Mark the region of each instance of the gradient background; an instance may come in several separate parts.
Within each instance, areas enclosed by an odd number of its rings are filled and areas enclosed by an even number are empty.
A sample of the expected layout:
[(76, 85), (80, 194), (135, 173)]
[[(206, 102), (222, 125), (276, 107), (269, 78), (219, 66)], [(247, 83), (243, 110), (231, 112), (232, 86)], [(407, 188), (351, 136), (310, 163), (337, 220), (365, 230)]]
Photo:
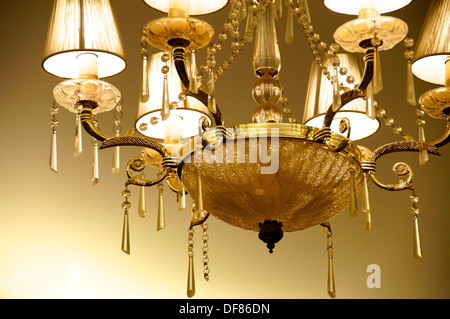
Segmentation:
[[(91, 148), (89, 135), (84, 135), (84, 152), (78, 159), (72, 157), (75, 126), (75, 115), (62, 108), (59, 114), (58, 141), (59, 171), (56, 175), (48, 169), (50, 140), (49, 111), (53, 101), (52, 89), (60, 80), (43, 71), (40, 64), (53, 0), (28, 1), (1, 0), (0, 5), (1, 121), (1, 189), (2, 207), (0, 214), (0, 298), (185, 298), (187, 271), (187, 230), (189, 223), (189, 209), (177, 212), (174, 192), (166, 192), (166, 229), (156, 232), (157, 189), (147, 191), (148, 215), (144, 220), (137, 215), (138, 188), (132, 188), (131, 231), (131, 256), (120, 251), (123, 211), (121, 194), (126, 177), (123, 171), (117, 175), (110, 172), (112, 150), (101, 151), (100, 183), (93, 187), (90, 182)], [(386, 183), (398, 181), (390, 169), (397, 160), (412, 164), (421, 213), (419, 218), (424, 258), (422, 263), (412, 257), (412, 219), (408, 192), (388, 192), (371, 185), (373, 230), (364, 231), (362, 214), (350, 219), (347, 209), (333, 219), (337, 298), (450, 298), (449, 276), (449, 146), (441, 149), (442, 157), (431, 157), (427, 165), (419, 166), (417, 153), (387, 156), (378, 162), (377, 176)], [(326, 235), (316, 227), (299, 232), (286, 234), (271, 256), (255, 232), (245, 231), (212, 218), (209, 222), (210, 282), (202, 279), (201, 230), (196, 230), (195, 247), (197, 298), (329, 298), (326, 291), (327, 271)], [(139, 1), (112, 0), (122, 34), (129, 67), (122, 73), (107, 80), (120, 89), (124, 98), (123, 132), (133, 126), (141, 78), (140, 29), (147, 22), (162, 15)], [(255, 80), (251, 65), (252, 45), (248, 45), (217, 83), (217, 98), (228, 126), (251, 121), (251, 114), (256, 105), (251, 98), (251, 89)], [(417, 139), (415, 108), (405, 102), (405, 85), (406, 63), (403, 43), (390, 51), (380, 53), (385, 88), (376, 99), (406, 132)], [(277, 22), (282, 58), (281, 81), (295, 116), (301, 121), (312, 54), (309, 50), (302, 30), (296, 23), (294, 44), (284, 45), (285, 18)], [(336, 28), (353, 17), (333, 13), (324, 7), (321, 0), (309, 1), (315, 30), (328, 45)], [(429, 1), (415, 0), (405, 8), (389, 14), (401, 18), (409, 24), (411, 36), (417, 40)], [(377, 135), (359, 143), (371, 149), (399, 138), (383, 124)], [(368, 289), (366, 267), (375, 263), (381, 267), (381, 289)], [(446, 122), (427, 118), (426, 134), (429, 141), (440, 137)], [(221, 31), (228, 8), (203, 18), (213, 24), (217, 34)], [(113, 113), (100, 116), (100, 126), (105, 133), (112, 134)], [(122, 168), (130, 157), (140, 154), (139, 148), (122, 148)], [(436, 87), (416, 80), (417, 95)], [(218, 57), (218, 65), (230, 51), (226, 45)], [(206, 61), (200, 55), (199, 63)]]

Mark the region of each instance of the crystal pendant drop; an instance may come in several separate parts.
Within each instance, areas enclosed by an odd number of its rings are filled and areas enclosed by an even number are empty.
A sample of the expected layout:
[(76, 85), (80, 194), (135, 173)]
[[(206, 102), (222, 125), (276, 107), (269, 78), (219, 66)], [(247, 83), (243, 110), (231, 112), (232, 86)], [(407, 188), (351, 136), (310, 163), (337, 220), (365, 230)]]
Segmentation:
[(287, 17), (286, 26), (285, 41), (287, 44), (292, 43), (292, 42), (294, 39), (294, 29), (293, 14), (293, 10), (291, 6), (288, 6)]
[(350, 217), (356, 217), (358, 212), (357, 197), (355, 176), (355, 172), (356, 171), (352, 170), (350, 176), (350, 202), (349, 207)]
[(196, 209), (200, 214), (203, 210), (203, 200), (202, 189), (202, 185), (200, 173), (201, 172), (197, 172), (197, 193), (195, 205), (196, 205)]
[(126, 253), (126, 254), (130, 254), (130, 242), (129, 223), (129, 219), (128, 212), (126, 209), (124, 212), (123, 228), (122, 237), (122, 242), (121, 247), (122, 251)]
[(183, 184), (178, 192), (178, 210), (183, 210), (186, 206), (186, 193)]
[(383, 85), (381, 67), (380, 61), (379, 50), (375, 48), (374, 59), (374, 67), (373, 82), (373, 94), (377, 94), (383, 89)]
[(82, 129), (80, 117), (80, 112), (78, 112), (76, 116), (76, 125), (75, 140), (74, 157), (75, 157), (79, 156), (82, 152), (83, 151), (82, 134)]
[(119, 146), (115, 146), (113, 150), (113, 155), (111, 172), (115, 174), (119, 173), (120, 171), (120, 148)]
[(425, 134), (423, 125), (420, 125), (419, 128), (419, 148), (420, 146), (419, 155), (419, 161), (420, 165), (423, 165), (427, 163), (429, 159), (426, 141), (425, 138)]
[(328, 274), (327, 287), (327, 291), (330, 297), (334, 298), (336, 297), (335, 284), (334, 272), (333, 259), (333, 251), (334, 253), (333, 245), (333, 241), (331, 228), (329, 224), (329, 223), (322, 225), (326, 227), (327, 231), (327, 241), (328, 263)]
[(413, 106), (415, 106), (417, 105), (415, 92), (414, 79), (413, 74), (411, 68), (411, 63), (408, 63), (407, 68), (407, 86), (406, 99), (409, 104)]
[(417, 214), (415, 214), (414, 217), (414, 222), (413, 239), (414, 247), (413, 254), (416, 259), (420, 261), (424, 260), (423, 259), (421, 245), (419, 230), (418, 219)]
[(197, 79), (198, 76), (196, 58), (196, 53), (195, 49), (190, 51), (186, 52), (186, 55), (189, 66), (188, 71), (189, 69), (189, 90), (194, 93), (198, 92), (198, 89), (199, 83)]
[(310, 23), (311, 23), (311, 19), (309, 7), (308, 2), (307, 0), (302, 0), (303, 4), (303, 8), (305, 12), (304, 13), (307, 19), (307, 22)]
[(246, 0), (241, 0), (241, 3), (239, 13), (239, 19), (240, 21), (244, 20), (247, 16), (247, 4)]
[(145, 186), (140, 186), (139, 203), (138, 208), (138, 212), (139, 216), (143, 218), (146, 217), (146, 210), (145, 191)]
[(280, 19), (282, 17), (283, 9), (283, 1), (281, 0), (274, 0), (275, 10), (275, 17), (276, 19)]
[(328, 279), (327, 283), (328, 289), (328, 293), (330, 297), (335, 298), (336, 296), (335, 286), (334, 271), (333, 262), (333, 258), (332, 256), (328, 256)]
[(213, 113), (217, 113), (216, 100), (215, 88), (214, 79), (214, 73), (212, 68), (209, 69), (208, 78), (208, 109)]
[(333, 70), (334, 74), (332, 79), (333, 87), (333, 94), (332, 109), (335, 113), (336, 112), (341, 108), (342, 104), (340, 93), (340, 87), (338, 77), (338, 71), (337, 67), (333, 67)]
[(373, 92), (373, 84), (372, 82), (367, 86), (366, 93), (366, 114), (369, 118), (374, 119), (375, 119), (376, 115), (374, 103)]
[(187, 290), (187, 296), (190, 298), (194, 296), (195, 294), (195, 284), (194, 267), (193, 254), (189, 254), (188, 271)]
[(98, 155), (99, 149), (99, 143), (95, 138), (93, 141), (93, 155), (92, 174), (92, 180), (91, 178), (92, 185), (94, 185), (98, 184), (99, 180), (99, 153)]
[(143, 71), (142, 79), (141, 98), (141, 102), (144, 103), (148, 101), (149, 99), (149, 87), (148, 68), (148, 59), (147, 55), (143, 55), (142, 58), (142, 73)]
[(165, 227), (165, 216), (164, 209), (163, 190), (163, 185), (161, 184), (158, 185), (159, 191), (158, 198), (159, 198), (158, 202), (158, 206), (157, 225), (157, 232)]
[(169, 94), (168, 81), (167, 75), (165, 73), (163, 81), (163, 97), (162, 102), (161, 117), (163, 121), (167, 120), (170, 114)]
[(363, 183), (362, 204), (362, 210), (365, 214), (364, 228), (367, 230), (370, 230), (372, 226), (371, 219), (371, 210), (370, 206), (369, 197), (368, 178), (367, 173), (364, 173)]
[(52, 128), (52, 132), (51, 143), (50, 153), (49, 166), (52, 171), (56, 173), (58, 172), (57, 153), (57, 138), (56, 129), (54, 128)]
[[(250, 27), (253, 23), (254, 19), (254, 7), (250, 0), (250, 5), (248, 6), (247, 15), (247, 21), (245, 31), (246, 33), (250, 32)], [(247, 40), (249, 42), (253, 41), (253, 33), (251, 34), (249, 34)]]

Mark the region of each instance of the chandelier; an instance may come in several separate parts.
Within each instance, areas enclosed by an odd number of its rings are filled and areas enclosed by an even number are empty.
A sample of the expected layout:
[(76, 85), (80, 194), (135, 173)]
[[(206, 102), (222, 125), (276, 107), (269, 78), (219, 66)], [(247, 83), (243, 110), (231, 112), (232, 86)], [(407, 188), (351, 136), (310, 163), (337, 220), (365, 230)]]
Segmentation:
[[(369, 184), (387, 191), (410, 191), (413, 234), (413, 256), (422, 261), (418, 218), (419, 210), (411, 166), (401, 161), (393, 166), (394, 174), (401, 178), (396, 184), (385, 183), (377, 177), (377, 159), (394, 152), (416, 152), (421, 165), (428, 161), (429, 155), (440, 155), (439, 149), (449, 142), (450, 130), (450, 0), (432, 0), (419, 38), (415, 41), (408, 33), (408, 23), (387, 14), (408, 5), (412, 0), (369, 1), (323, 0), (326, 9), (353, 17), (334, 31), (332, 44), (326, 44), (316, 32), (306, 0), (202, 0), (143, 0), (148, 6), (160, 12), (161, 17), (143, 25), (141, 34), (142, 82), (138, 99), (135, 126), (124, 133), (121, 126), (123, 99), (118, 88), (104, 80), (121, 72), (127, 67), (118, 26), (109, 0), (55, 0), (49, 27), (42, 66), (46, 72), (64, 79), (54, 87), (51, 126), (50, 170), (58, 171), (57, 146), (58, 113), (61, 107), (73, 112), (76, 119), (74, 157), (83, 151), (82, 129), (93, 138), (92, 184), (99, 182), (99, 150), (113, 149), (113, 173), (121, 172), (120, 147), (137, 146), (140, 153), (127, 161), (123, 200), (122, 252), (131, 253), (129, 216), (131, 190), (136, 189), (139, 195), (138, 212), (141, 217), (146, 217), (145, 191), (149, 187), (158, 187), (157, 230), (165, 228), (164, 198), (165, 185), (176, 194), (178, 210), (187, 210), (190, 217), (188, 228), (188, 260), (187, 297), (195, 296), (194, 261), (194, 229), (202, 232), (203, 278), (209, 279), (208, 219), (214, 218), (245, 230), (254, 231), (271, 254), (285, 233), (319, 226), (326, 232), (328, 264), (328, 295), (336, 297), (333, 260), (334, 251), (331, 222), (334, 217), (348, 207), (352, 218), (362, 211), (366, 230), (372, 227)], [(302, 120), (295, 119), (282, 85), (282, 58), (275, 21), (284, 15), (286, 19), (285, 42), (291, 43), (295, 27), (302, 29), (312, 52), (307, 96)], [(251, 93), (255, 102), (250, 122), (226, 127), (219, 98), (216, 94), (216, 82), (224, 72), (232, 72), (231, 63), (250, 45), (253, 49), (253, 69), (255, 80)], [(403, 45), (407, 84), (406, 102), (413, 106), (417, 116), (418, 138), (407, 135), (374, 99), (384, 92), (380, 53), (398, 45)], [(383, 121), (400, 139), (372, 149), (359, 145), (360, 141), (376, 134)], [(446, 131), (438, 139), (431, 141), (425, 138), (425, 116), (447, 121)], [(202, 17), (217, 10), (229, 10), (220, 34)], [(100, 114), (114, 111), (113, 134), (108, 135), (98, 126)], [(414, 77), (439, 86), (415, 98)], [(217, 60), (219, 52), (228, 49), (232, 51), (224, 61)], [(205, 61), (201, 64), (198, 58), (200, 50), (205, 51)], [(186, 196), (193, 198), (192, 207), (186, 207)]]

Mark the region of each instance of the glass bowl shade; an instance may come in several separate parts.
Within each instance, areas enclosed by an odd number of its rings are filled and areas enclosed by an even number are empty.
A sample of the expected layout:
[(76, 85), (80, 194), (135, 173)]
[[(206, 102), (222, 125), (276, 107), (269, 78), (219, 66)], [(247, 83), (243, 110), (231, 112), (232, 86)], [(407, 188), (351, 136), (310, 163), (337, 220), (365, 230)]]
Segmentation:
[[(202, 161), (193, 153), (187, 156), (181, 166), (180, 176), (186, 189), (194, 199), (197, 191), (196, 177), (198, 167), (200, 170), (204, 209), (213, 216), (229, 224), (248, 230), (259, 231), (259, 224), (267, 220), (275, 220), (283, 224), (282, 231), (287, 232), (302, 230), (327, 221), (348, 206), (350, 201), (350, 170), (355, 169), (356, 188), (359, 193), (362, 183), (362, 172), (354, 157), (349, 156), (345, 151), (333, 152), (320, 142), (312, 142), (310, 133), (317, 129), (299, 125), (292, 125), (292, 134), (281, 134), (278, 139), (270, 137), (264, 140), (246, 132), (232, 139), (227, 139), (216, 148), (215, 152), (202, 152)], [(255, 151), (256, 144), (262, 150), (262, 154), (267, 154), (268, 159), (251, 153)], [(210, 156), (214, 153), (216, 161), (212, 162)], [(265, 174), (262, 168), (266, 168)]]

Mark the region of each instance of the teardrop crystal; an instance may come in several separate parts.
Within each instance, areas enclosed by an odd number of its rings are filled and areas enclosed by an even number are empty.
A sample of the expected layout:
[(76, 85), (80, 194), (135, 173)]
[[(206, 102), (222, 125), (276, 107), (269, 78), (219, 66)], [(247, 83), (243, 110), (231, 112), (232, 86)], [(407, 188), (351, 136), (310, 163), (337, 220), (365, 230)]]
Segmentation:
[(186, 60), (188, 64), (189, 78), (189, 91), (196, 93), (198, 92), (199, 83), (197, 78), (198, 76), (197, 66), (196, 59), (196, 50), (186, 51)]
[(194, 267), (193, 254), (189, 254), (188, 271), (187, 290), (187, 296), (190, 298), (194, 296), (195, 294), (195, 284)]
[(375, 48), (374, 59), (374, 65), (373, 84), (373, 94), (378, 94), (383, 88), (382, 74), (380, 60), (379, 50)]
[(92, 185), (94, 185), (98, 184), (99, 180), (99, 150), (98, 141), (94, 139), (93, 146), (93, 154), (92, 173), (92, 180), (91, 178)]
[(421, 124), (419, 127), (419, 161), (420, 165), (423, 165), (427, 163), (429, 159), (426, 141), (425, 138), (425, 133), (424, 128)]
[(140, 186), (139, 203), (138, 208), (138, 212), (139, 216), (143, 218), (146, 217), (146, 210), (145, 191), (145, 186)]
[(247, 16), (247, 4), (246, 0), (241, 0), (241, 3), (239, 11), (239, 19), (240, 21), (244, 20)]
[(356, 217), (358, 212), (357, 197), (356, 184), (355, 177), (356, 179), (354, 170), (351, 171), (350, 180), (350, 188), (349, 186), (350, 194), (350, 202), (349, 207), (350, 217)]
[(417, 105), (416, 97), (415, 92), (414, 79), (413, 74), (411, 68), (411, 63), (408, 63), (407, 68), (407, 78), (406, 95), (406, 99), (409, 104), (415, 106)]
[(369, 197), (368, 178), (367, 173), (364, 173), (363, 183), (362, 202), (362, 210), (365, 214), (364, 227), (366, 230), (370, 230), (372, 226), (371, 219), (371, 210), (370, 206)]
[(169, 93), (168, 80), (167, 75), (164, 75), (163, 84), (163, 91), (161, 115), (161, 117), (163, 121), (167, 120), (170, 114), (170, 110)]
[(292, 42), (294, 39), (294, 27), (293, 14), (293, 10), (291, 6), (288, 6), (287, 16), (286, 25), (285, 41), (287, 44), (292, 43)]
[(159, 196), (158, 205), (157, 225), (157, 232), (165, 227), (165, 215), (164, 208), (163, 191), (163, 187), (160, 183), (159, 186), (159, 191), (158, 198)]
[(332, 78), (333, 90), (333, 94), (332, 109), (335, 113), (336, 112), (341, 108), (342, 104), (342, 102), (340, 94), (340, 89), (338, 77), (338, 71), (337, 67), (334, 67), (333, 70), (334, 74)]
[(367, 86), (366, 93), (366, 115), (370, 118), (375, 120), (376, 114), (374, 102), (373, 93), (373, 84), (372, 82)]
[(311, 18), (308, 2), (307, 0), (302, 0), (303, 4), (304, 13), (306, 17), (308, 23), (311, 23)]
[(129, 219), (128, 212), (129, 211), (125, 210), (124, 215), (123, 225), (122, 240), (121, 248), (124, 253), (130, 254), (130, 242), (129, 223)]
[(413, 248), (414, 248), (413, 253), (414, 256), (417, 260), (422, 261), (423, 259), (421, 245), (419, 230), (418, 219), (417, 215), (415, 215), (414, 217), (414, 221), (413, 240), (414, 245)]
[(186, 194), (185, 189), (183, 184), (178, 192), (178, 210), (183, 210), (186, 206)]
[(142, 79), (141, 98), (141, 102), (144, 103), (148, 101), (149, 99), (149, 86), (148, 67), (148, 59), (147, 55), (143, 55), (142, 58)]
[(214, 73), (212, 68), (210, 68), (208, 74), (208, 105), (207, 105), (209, 110), (213, 113), (217, 113), (216, 101), (216, 97), (214, 79)]
[(327, 280), (328, 293), (330, 297), (335, 298), (336, 296), (335, 283), (334, 272), (333, 261), (333, 257), (329, 255), (328, 258), (328, 282)]
[(83, 151), (82, 134), (82, 129), (80, 117), (80, 113), (77, 113), (76, 118), (76, 127), (75, 138), (74, 157), (75, 157), (79, 156), (82, 152)]
[(119, 173), (120, 171), (120, 148), (119, 146), (115, 146), (113, 150), (113, 155), (111, 172), (115, 174)]
[(57, 138), (56, 129), (52, 127), (51, 146), (50, 151), (49, 166), (52, 171), (56, 173), (58, 172), (57, 152)]
[[(246, 35), (249, 31), (250, 33), (250, 26), (253, 24), (254, 20), (254, 9), (255, 9), (252, 3), (250, 1), (250, 5), (248, 6), (247, 15), (246, 30), (245, 28)], [(247, 41), (248, 42), (254, 41), (253, 40), (253, 32), (250, 34), (248, 34)]]
[(275, 10), (275, 17), (276, 19), (280, 19), (282, 17), (283, 9), (283, 1), (281, 0), (274, 0)]

